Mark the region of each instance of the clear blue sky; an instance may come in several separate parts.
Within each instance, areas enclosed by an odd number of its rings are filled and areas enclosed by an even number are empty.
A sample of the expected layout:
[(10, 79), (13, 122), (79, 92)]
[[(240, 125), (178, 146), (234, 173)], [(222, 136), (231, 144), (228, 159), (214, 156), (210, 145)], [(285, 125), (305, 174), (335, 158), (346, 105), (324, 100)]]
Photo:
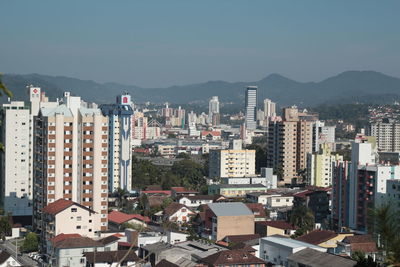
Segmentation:
[(208, 0), (112, 1), (89, 0), (79, 1), (28, 1), (0, 0), (0, 73), (36, 73), (54, 75), (62, 75), (103, 82), (111, 81), (148, 87), (154, 87), (201, 82), (212, 80), (241, 81), (256, 81), (274, 72), (301, 81), (320, 80), (346, 70), (374, 70), (400, 77), (400, 0), (375, 1), (363, 0), (312, 0), (275, 0), (246, 0), (238, 1)]

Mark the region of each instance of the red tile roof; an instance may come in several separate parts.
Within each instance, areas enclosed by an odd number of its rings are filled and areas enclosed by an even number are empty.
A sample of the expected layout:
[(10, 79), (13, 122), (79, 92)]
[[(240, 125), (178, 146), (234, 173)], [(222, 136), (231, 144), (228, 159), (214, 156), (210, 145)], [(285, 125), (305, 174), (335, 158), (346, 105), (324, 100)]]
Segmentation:
[(320, 244), (329, 240), (337, 236), (338, 236), (338, 234), (332, 231), (322, 230), (316, 230), (309, 232), (310, 233), (304, 235), (297, 238), (297, 240), (308, 243), (316, 245)]
[(73, 205), (75, 205), (94, 213), (96, 212), (84, 206), (72, 201), (63, 199), (58, 199), (58, 200), (54, 202), (49, 204), (42, 209), (43, 212), (54, 215), (60, 212)]
[(185, 205), (175, 202), (173, 202), (169, 204), (164, 210), (164, 214), (169, 215), (167, 216), (172, 216), (174, 214), (179, 210), (182, 208), (187, 208), (185, 209), (189, 210)]
[(150, 220), (147, 216), (143, 216), (139, 214), (127, 214), (122, 212), (116, 211), (112, 211), (112, 212), (108, 214), (108, 220), (112, 222), (117, 224), (121, 224), (129, 221), (133, 219), (135, 219), (146, 223), (150, 222)]
[(256, 224), (259, 224), (276, 228), (284, 230), (288, 229), (291, 230), (296, 230), (297, 228), (297, 227), (285, 221), (265, 221), (261, 222), (256, 222)]
[(54, 247), (62, 249), (63, 248), (76, 248), (95, 247), (101, 247), (104, 245), (103, 244), (90, 238), (86, 237), (80, 237), (69, 237), (57, 242), (54, 242), (53, 245)]
[(145, 190), (140, 192), (143, 194), (162, 194), (166, 195), (171, 196), (171, 190)]
[(267, 216), (264, 209), (263, 205), (260, 203), (246, 203), (246, 205), (254, 214), (256, 218), (263, 218), (267, 217)]
[(186, 187), (171, 187), (171, 191), (174, 191), (178, 193), (197, 193), (199, 192), (195, 190), (191, 190), (184, 188)]
[(353, 236), (348, 236), (344, 238), (342, 242), (350, 244), (352, 252), (353, 251), (357, 251), (357, 250), (361, 251), (365, 253), (373, 252), (377, 252), (377, 249), (376, 244), (374, 240), (371, 235), (355, 235)]
[(81, 237), (81, 235), (77, 234), (66, 234), (62, 233), (58, 235), (51, 239), (50, 241), (54, 244), (56, 243), (64, 240), (71, 237)]
[(221, 132), (217, 131), (202, 131), (201, 134), (203, 136), (210, 134), (210, 135), (215, 136), (221, 136)]

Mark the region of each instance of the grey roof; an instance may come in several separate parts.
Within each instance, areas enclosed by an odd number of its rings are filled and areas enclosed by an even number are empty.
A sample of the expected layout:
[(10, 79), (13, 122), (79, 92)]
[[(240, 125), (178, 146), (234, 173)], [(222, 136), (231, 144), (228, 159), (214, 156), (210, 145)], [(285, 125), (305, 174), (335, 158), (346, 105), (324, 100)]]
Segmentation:
[(158, 242), (156, 243), (150, 244), (143, 246), (143, 250), (144, 249), (151, 253), (158, 253), (165, 250), (173, 248), (174, 247), (170, 244), (162, 242)]
[(190, 251), (191, 256), (197, 260), (208, 256), (216, 253), (223, 250), (227, 250), (226, 248), (219, 246), (215, 244), (211, 244), (203, 241), (198, 241), (192, 240), (194, 241), (187, 241), (176, 244), (175, 246)]
[(325, 248), (308, 243), (289, 238), (283, 236), (275, 235), (274, 235), (266, 237), (260, 239), (262, 243), (262, 240), (267, 241), (271, 243), (274, 243), (281, 246), (292, 248), (292, 249), (304, 247), (307, 248), (311, 248), (319, 250), (325, 250), (326, 252), (326, 248)]
[(62, 105), (60, 105), (55, 108), (41, 108), (41, 112), (43, 116), (53, 116), (56, 114), (63, 114), (64, 116), (68, 116), (72, 117), (73, 115), (70, 109), (64, 104)]
[(312, 267), (317, 267), (321, 266), (328, 267), (334, 267), (338, 266), (343, 267), (353, 267), (357, 262), (349, 258), (342, 257), (340, 256), (327, 253), (318, 251), (310, 248), (307, 248), (300, 251), (289, 256), (288, 260), (307, 266)]
[(243, 203), (241, 202), (226, 202), (222, 203), (212, 203), (208, 204), (208, 206), (213, 212), (216, 216), (232, 216), (249, 215), (253, 215), (252, 211)]
[(260, 188), (267, 189), (266, 186), (265, 186), (261, 184), (219, 184), (218, 187), (221, 188)]
[(80, 107), (79, 110), (82, 115), (83, 116), (100, 115), (102, 115), (101, 110), (97, 108), (92, 108)]

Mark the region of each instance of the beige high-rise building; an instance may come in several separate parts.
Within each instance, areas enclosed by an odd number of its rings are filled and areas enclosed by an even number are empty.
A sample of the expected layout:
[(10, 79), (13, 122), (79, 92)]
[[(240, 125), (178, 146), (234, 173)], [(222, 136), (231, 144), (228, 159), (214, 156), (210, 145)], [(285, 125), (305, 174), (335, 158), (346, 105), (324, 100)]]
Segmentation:
[(34, 119), (33, 158), (34, 156), (33, 189), (33, 225), (35, 230), (39, 232), (42, 230), (43, 215), (42, 210), (45, 206), (59, 199), (71, 200), (84, 206), (96, 212), (101, 218), (101, 230), (107, 230), (108, 188), (108, 118), (103, 116), (99, 108), (90, 108), (78, 97), (73, 97), (66, 93), (63, 103), (55, 108), (41, 108), (38, 115)]
[(209, 157), (209, 174), (210, 178), (235, 177), (242, 177), (255, 175), (255, 150), (242, 149), (242, 145), (241, 142), (236, 142), (239, 140), (235, 140), (231, 149), (223, 150), (210, 150)]
[(305, 169), (307, 165), (307, 154), (313, 152), (313, 127), (314, 121), (304, 120), (300, 119), (298, 110), (296, 106), (283, 109), (283, 120), (279, 122), (270, 122), (268, 134), (267, 159), (267, 167), (273, 168), (277, 171), (284, 183), (290, 183), (292, 178), (298, 177), (299, 173)]

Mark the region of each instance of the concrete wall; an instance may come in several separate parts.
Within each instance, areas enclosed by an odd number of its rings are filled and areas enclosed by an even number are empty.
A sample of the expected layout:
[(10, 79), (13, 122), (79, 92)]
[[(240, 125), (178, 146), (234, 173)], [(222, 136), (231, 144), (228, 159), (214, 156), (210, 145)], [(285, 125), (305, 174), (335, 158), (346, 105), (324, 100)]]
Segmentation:
[(225, 236), (230, 235), (237, 235), (254, 234), (255, 230), (254, 215), (247, 215), (245, 216), (219, 216), (217, 219), (217, 227), (216, 240), (222, 240)]

